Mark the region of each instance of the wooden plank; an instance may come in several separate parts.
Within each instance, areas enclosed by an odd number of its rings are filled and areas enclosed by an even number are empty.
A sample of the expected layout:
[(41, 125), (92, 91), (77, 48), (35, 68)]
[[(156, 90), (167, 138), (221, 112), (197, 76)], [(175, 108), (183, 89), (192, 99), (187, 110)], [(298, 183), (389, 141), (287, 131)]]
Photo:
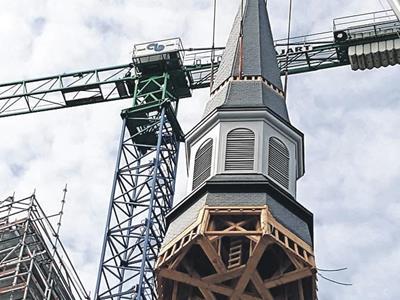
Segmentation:
[(265, 234), (269, 233), (268, 230), (268, 207), (265, 207), (261, 212), (261, 228), (264, 233)]
[(198, 236), (197, 236), (182, 248), (181, 247), (180, 252), (175, 253), (175, 254), (170, 256), (163, 261), (162, 263), (158, 264), (157, 263), (156, 269), (159, 269), (163, 267), (167, 264), (171, 262), (171, 264), (167, 267), (170, 268), (176, 268), (176, 267), (181, 261), (185, 256), (190, 249), (193, 244), (195, 243), (198, 238)]
[(205, 233), (206, 235), (217, 236), (259, 236), (263, 235), (263, 232), (261, 231), (247, 231), (243, 229), (244, 230), (236, 231), (206, 231)]
[(178, 291), (178, 287), (179, 283), (176, 281), (174, 281), (174, 283), (172, 295), (172, 300), (179, 300), (177, 299)]
[(199, 215), (199, 219), (198, 220), (201, 224), (200, 228), (199, 233), (202, 234), (208, 229), (206, 228), (209, 222), (209, 217), (210, 217), (208, 209), (203, 209)]
[(312, 247), (296, 235), (292, 232), (290, 231), (282, 225), (275, 219), (272, 217), (269, 218), (269, 223), (277, 229), (282, 233), (300, 246), (308, 252), (312, 254), (314, 252), (313, 251)]
[(305, 300), (304, 296), (304, 292), (302, 280), (299, 280), (298, 283), (299, 299), (300, 300)]
[(178, 243), (186, 236), (190, 234), (193, 229), (200, 225), (200, 222), (196, 221), (190, 225), (181, 233), (169, 242), (168, 244), (164, 245), (160, 251), (159, 256), (160, 256), (166, 252), (177, 243)]
[(217, 272), (218, 273), (224, 273), (227, 271), (225, 265), (222, 260), (218, 253), (217, 253), (215, 249), (210, 242), (205, 236), (198, 241), (198, 243), (201, 247), (207, 256)]
[(292, 282), (308, 277), (313, 275), (312, 269), (308, 268), (304, 268), (302, 269), (283, 274), (279, 276), (264, 281), (264, 286), (268, 289), (269, 289)]
[[(191, 286), (204, 288), (216, 293), (218, 293), (229, 297), (234, 291), (235, 289), (224, 286), (212, 284), (206, 282), (202, 279), (194, 278), (189, 275), (173, 270), (164, 269), (159, 272), (159, 276), (168, 279), (180, 282)], [(247, 294), (243, 294), (240, 298), (247, 300), (261, 300), (260, 298)]]
[[(195, 278), (200, 278), (200, 276), (193, 267), (192, 263), (185, 259), (183, 262), (183, 264), (186, 270), (189, 274), (191, 276)], [(206, 300), (216, 300), (216, 299), (212, 292), (206, 289), (199, 287), (200, 292), (201, 292), (205, 299)]]
[(272, 295), (270, 291), (264, 287), (263, 281), (258, 272), (256, 271), (255, 271), (251, 278), (251, 280), (253, 283), (259, 294), (261, 295), (262, 299), (263, 300), (274, 300)]
[(298, 261), (296, 255), (298, 255), (294, 253), (289, 249), (282, 248), (286, 255), (287, 255), (289, 259), (295, 267), (297, 269), (301, 269), (305, 266), (300, 262)]
[(244, 265), (242, 266), (241, 266), (232, 270), (230, 270), (224, 273), (215, 274), (207, 276), (208, 277), (203, 277), (203, 281), (204, 280), (208, 282), (216, 284), (236, 278), (242, 275), (246, 266)]
[(259, 241), (249, 259), (247, 262), (245, 271), (239, 280), (235, 288), (235, 291), (230, 298), (232, 300), (239, 300), (245, 289), (259, 262), (261, 258), (261, 257), (266, 249), (272, 242), (264, 238)]
[(210, 290), (217, 293), (228, 296), (232, 293), (233, 289), (226, 287), (213, 284), (204, 281), (204, 280), (196, 278), (191, 277), (191, 276), (184, 273), (173, 270), (164, 269), (159, 272), (159, 276), (172, 280), (196, 287), (199, 287)]
[(261, 298), (252, 296), (253, 295), (242, 294), (244, 295), (241, 295), (240, 299), (243, 300), (262, 300)]

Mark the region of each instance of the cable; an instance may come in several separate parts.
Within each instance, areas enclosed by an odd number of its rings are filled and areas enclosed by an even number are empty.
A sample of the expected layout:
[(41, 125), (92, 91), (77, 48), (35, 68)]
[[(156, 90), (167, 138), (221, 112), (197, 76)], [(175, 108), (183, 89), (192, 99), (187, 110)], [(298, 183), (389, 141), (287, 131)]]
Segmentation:
[(318, 271), (323, 272), (337, 272), (344, 271), (348, 269), (347, 267), (343, 267), (345, 268), (335, 269), (321, 269), (317, 268)]
[(326, 277), (320, 273), (318, 272), (317, 274), (322, 278), (328, 281), (339, 285), (347, 286), (351, 286), (354, 284), (350, 283), (345, 283), (334, 280)]
[(243, 26), (244, 8), (244, 2), (245, 1), (241, 0), (241, 17), (240, 26), (239, 45), (239, 49), (240, 47), (239, 53), (240, 57), (239, 68), (239, 77), (242, 78), (243, 72)]
[(214, 5), (213, 10), (214, 8), (213, 19), (213, 24), (212, 43), (211, 62), (211, 77), (210, 86), (211, 92), (213, 87), (214, 81), (214, 69), (215, 51), (215, 45), (216, 27), (216, 18), (217, 6), (216, 1), (218, 0), (214, 0)]
[(288, 73), (289, 55), (289, 45), (291, 33), (291, 29), (292, 11), (292, 0), (289, 0), (289, 4), (288, 21), (288, 30), (287, 43), (286, 56), (286, 60), (285, 79), (284, 92), (285, 102), (287, 98), (288, 80)]

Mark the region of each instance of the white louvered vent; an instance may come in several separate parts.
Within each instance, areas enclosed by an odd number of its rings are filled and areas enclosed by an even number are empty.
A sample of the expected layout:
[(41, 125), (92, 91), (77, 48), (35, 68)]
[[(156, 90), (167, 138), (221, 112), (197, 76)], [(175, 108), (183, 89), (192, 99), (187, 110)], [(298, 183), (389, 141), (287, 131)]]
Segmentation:
[(225, 171), (244, 170), (254, 170), (254, 156), (255, 136), (254, 132), (248, 129), (235, 129), (228, 133), (227, 139), (225, 161)]
[(284, 187), (288, 189), (289, 187), (289, 162), (290, 158), (288, 149), (283, 142), (278, 139), (273, 137), (274, 138), (270, 138), (269, 142), (268, 175), (275, 180)]
[(195, 159), (194, 165), (193, 182), (193, 190), (199, 186), (209, 177), (211, 173), (212, 153), (213, 144), (213, 140), (209, 139), (199, 148), (196, 154)]

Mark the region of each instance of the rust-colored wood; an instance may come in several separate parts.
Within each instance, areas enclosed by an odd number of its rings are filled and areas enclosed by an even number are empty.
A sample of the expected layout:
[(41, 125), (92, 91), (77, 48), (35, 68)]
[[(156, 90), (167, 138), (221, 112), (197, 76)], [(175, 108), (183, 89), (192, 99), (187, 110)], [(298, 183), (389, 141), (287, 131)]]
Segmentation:
[(179, 300), (177, 299), (178, 291), (178, 282), (174, 281), (174, 283), (172, 295), (172, 300)]
[(302, 280), (299, 280), (298, 283), (299, 299), (300, 300), (305, 300), (304, 297), (304, 291), (303, 287)]
[(198, 242), (201, 247), (208, 257), (215, 269), (218, 273), (225, 273), (227, 270), (221, 258), (214, 248), (211, 243), (208, 239), (202, 238)]
[[(215, 284), (211, 284), (201, 279), (191, 277), (190, 275), (178, 271), (172, 270), (164, 269), (159, 272), (159, 276), (172, 280), (176, 281), (192, 286), (199, 288), (200, 287), (220, 294), (225, 295), (229, 297), (234, 291), (235, 289), (224, 286)], [(260, 298), (244, 293), (240, 296), (242, 299), (255, 300), (261, 300)]]
[(238, 277), (242, 275), (244, 271), (246, 266), (244, 265), (232, 270), (230, 270), (224, 273), (215, 274), (202, 278), (206, 281), (212, 283), (219, 283), (233, 279)]
[(264, 282), (264, 286), (269, 289), (282, 285), (290, 283), (307, 277), (312, 276), (313, 272), (310, 268), (304, 268), (302, 269), (283, 274), (274, 278), (269, 279), (265, 281)]
[(261, 296), (263, 300), (274, 300), (272, 295), (270, 291), (264, 287), (263, 281), (258, 272), (257, 271), (251, 276), (251, 280), (257, 290), (257, 291)]
[[(195, 278), (201, 278), (194, 268), (193, 269), (192, 263), (190, 263), (186, 260), (184, 260), (183, 263), (184, 266), (189, 275)], [(206, 300), (216, 300), (216, 299), (212, 292), (211, 292), (207, 289), (200, 287), (199, 288), (200, 292), (201, 292), (205, 299)]]
[[(298, 284), (299, 300), (304, 300), (304, 287), (301, 280), (313, 275), (313, 284), (315, 284), (315, 264), (312, 247), (307, 244), (296, 235), (287, 229), (273, 217), (267, 206), (257, 207), (242, 207), (238, 208), (224, 207), (215, 208), (206, 206), (200, 212), (196, 222), (190, 226), (192, 230), (187, 230), (167, 246), (163, 248), (165, 257), (160, 257), (157, 269), (157, 279), (162, 290), (163, 282), (167, 280), (173, 280), (173, 286), (166, 285), (166, 294), (160, 292), (164, 300), (178, 300), (183, 294), (186, 299), (197, 299), (216, 300), (215, 294), (225, 295), (232, 300), (274, 300), (270, 289), (294, 282)], [(243, 265), (239, 266), (231, 265), (232, 270), (226, 266), (221, 256), (222, 251), (229, 251), (221, 244), (224, 237), (248, 239), (247, 243), (249, 252), (249, 257), (247, 261), (242, 261)], [(288, 258), (283, 260), (280, 267), (271, 278), (263, 281), (257, 270), (261, 258), (270, 244), (276, 244), (284, 251)], [(197, 257), (187, 257), (189, 250), (194, 243), (199, 245), (217, 273), (202, 278), (190, 262)], [(259, 296), (252, 295), (246, 292), (246, 288), (251, 280)], [(198, 288), (202, 295), (199, 299), (194, 293), (191, 297), (189, 291), (193, 291), (192, 287)], [(284, 273), (292, 264), (296, 269), (295, 271)], [(312, 286), (313, 296), (316, 295), (316, 286)], [(185, 271), (177, 271), (178, 266), (182, 266)], [(189, 242), (185, 237), (195, 237)], [(239, 218), (231, 218), (229, 216), (242, 216)], [(197, 230), (193, 236), (193, 230)], [(211, 268), (208, 274), (212, 273)], [(231, 282), (229, 287), (227, 282)], [(312, 299), (316, 300), (316, 296)]]
[(246, 268), (244, 272), (240, 278), (235, 288), (235, 292), (232, 295), (230, 299), (233, 300), (239, 300), (240, 297), (243, 293), (251, 277), (255, 270), (262, 255), (266, 249), (271, 243), (272, 242), (265, 240), (267, 239), (261, 239), (258, 244), (257, 244), (246, 265)]

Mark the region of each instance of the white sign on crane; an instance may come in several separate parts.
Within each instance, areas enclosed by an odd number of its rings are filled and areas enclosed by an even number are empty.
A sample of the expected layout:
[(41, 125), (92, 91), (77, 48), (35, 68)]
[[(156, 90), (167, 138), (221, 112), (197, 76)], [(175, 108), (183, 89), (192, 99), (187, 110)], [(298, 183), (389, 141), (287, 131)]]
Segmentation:
[(389, 3), (393, 10), (397, 16), (400, 21), (400, 0), (388, 0)]

